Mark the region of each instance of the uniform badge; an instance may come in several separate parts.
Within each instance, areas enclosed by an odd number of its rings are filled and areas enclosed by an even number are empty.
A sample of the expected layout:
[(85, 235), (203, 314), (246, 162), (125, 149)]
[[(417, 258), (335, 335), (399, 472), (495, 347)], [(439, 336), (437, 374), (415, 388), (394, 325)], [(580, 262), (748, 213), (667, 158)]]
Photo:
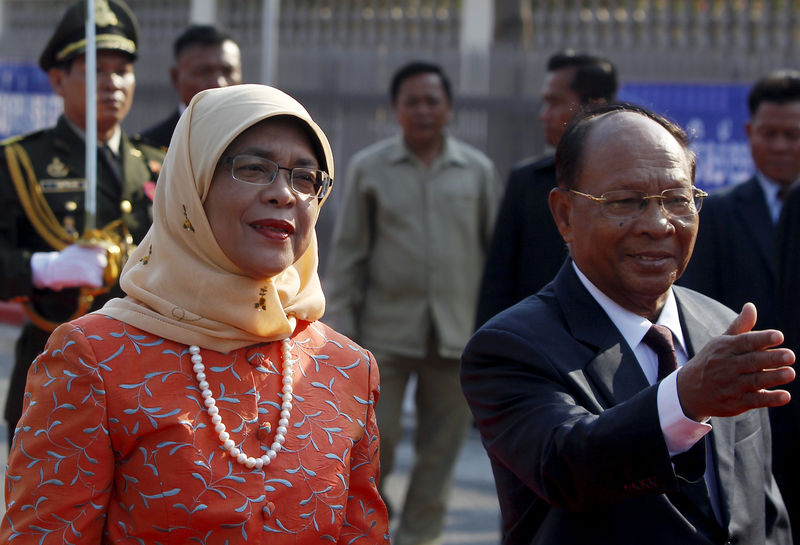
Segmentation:
[(58, 157), (54, 157), (51, 162), (47, 165), (46, 170), (49, 176), (56, 178), (60, 178), (66, 176), (68, 173), (68, 168), (64, 164)]
[(38, 182), (43, 193), (60, 193), (81, 192), (85, 192), (86, 188), (86, 180), (83, 178), (64, 178), (60, 179), (43, 179)]

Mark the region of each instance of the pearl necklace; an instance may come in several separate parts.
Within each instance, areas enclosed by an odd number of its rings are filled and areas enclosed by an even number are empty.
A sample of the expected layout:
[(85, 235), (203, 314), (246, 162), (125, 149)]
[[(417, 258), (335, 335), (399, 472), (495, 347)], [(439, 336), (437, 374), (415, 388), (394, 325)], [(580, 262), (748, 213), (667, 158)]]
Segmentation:
[(206, 408), (223, 448), (239, 463), (249, 468), (259, 469), (270, 464), (282, 448), (288, 428), (291, 413), (293, 396), (292, 390), (294, 367), (296, 360), (291, 359), (291, 351), (288, 338), (282, 340), (283, 385), (281, 397), (282, 401), (280, 416), (273, 443), (267, 453), (259, 457), (249, 456), (237, 447), (227, 431), (206, 378), (205, 371), (199, 346), (191, 345), (189, 350), (193, 367)]

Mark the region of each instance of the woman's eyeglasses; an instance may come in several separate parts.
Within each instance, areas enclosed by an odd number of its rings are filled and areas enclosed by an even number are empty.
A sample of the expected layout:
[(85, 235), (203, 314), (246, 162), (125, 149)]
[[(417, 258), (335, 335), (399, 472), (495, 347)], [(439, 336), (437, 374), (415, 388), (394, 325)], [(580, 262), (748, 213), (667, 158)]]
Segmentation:
[(271, 160), (258, 156), (242, 154), (223, 158), (223, 163), (230, 164), (232, 177), (239, 182), (256, 185), (268, 185), (274, 182), (280, 170), (286, 170), (289, 174), (290, 186), (293, 192), (304, 198), (323, 198), (331, 186), (332, 180), (326, 172), (316, 169), (304, 167), (298, 167), (290, 168), (282, 166)]

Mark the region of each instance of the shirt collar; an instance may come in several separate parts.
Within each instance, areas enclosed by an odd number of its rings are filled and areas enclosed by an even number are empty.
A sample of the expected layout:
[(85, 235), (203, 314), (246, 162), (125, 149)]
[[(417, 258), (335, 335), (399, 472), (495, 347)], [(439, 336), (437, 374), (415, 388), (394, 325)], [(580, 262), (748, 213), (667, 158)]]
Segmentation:
[[(106, 142), (98, 141), (98, 146), (105, 145), (117, 156), (119, 156), (122, 135), (122, 131), (119, 125), (117, 125), (111, 137)], [(65, 116), (64, 119), (72, 131), (85, 141), (85, 132)]]
[(777, 222), (782, 208), (783, 202), (778, 199), (778, 193), (782, 186), (783, 185), (769, 178), (761, 172), (757, 170), (756, 174), (756, 178), (761, 188), (765, 198), (766, 203), (772, 217), (773, 223)]
[[(454, 142), (446, 131), (443, 135), (443, 148), (433, 164), (455, 164), (466, 165), (468, 161), (463, 152)], [(395, 136), (395, 141), (389, 152), (389, 159), (394, 163), (398, 163), (403, 161), (418, 162), (420, 161), (405, 143), (402, 134)]]
[[(581, 282), (607, 314), (632, 349), (639, 345), (652, 324), (647, 318), (638, 315), (622, 307), (599, 289), (580, 271), (573, 260), (572, 265)], [(676, 300), (672, 289), (670, 288), (667, 298), (656, 323), (668, 327), (684, 353), (688, 353), (682, 331)]]

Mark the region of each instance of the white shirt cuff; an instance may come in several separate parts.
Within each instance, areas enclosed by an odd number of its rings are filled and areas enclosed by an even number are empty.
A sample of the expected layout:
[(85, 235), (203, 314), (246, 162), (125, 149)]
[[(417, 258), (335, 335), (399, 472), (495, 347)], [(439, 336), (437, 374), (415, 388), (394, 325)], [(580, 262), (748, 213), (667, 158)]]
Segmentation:
[(662, 432), (666, 442), (670, 457), (687, 451), (708, 433), (713, 427), (706, 422), (697, 422), (685, 416), (682, 410), (677, 390), (677, 375), (680, 370), (676, 370), (662, 380), (659, 385), (657, 393), (657, 408)]

